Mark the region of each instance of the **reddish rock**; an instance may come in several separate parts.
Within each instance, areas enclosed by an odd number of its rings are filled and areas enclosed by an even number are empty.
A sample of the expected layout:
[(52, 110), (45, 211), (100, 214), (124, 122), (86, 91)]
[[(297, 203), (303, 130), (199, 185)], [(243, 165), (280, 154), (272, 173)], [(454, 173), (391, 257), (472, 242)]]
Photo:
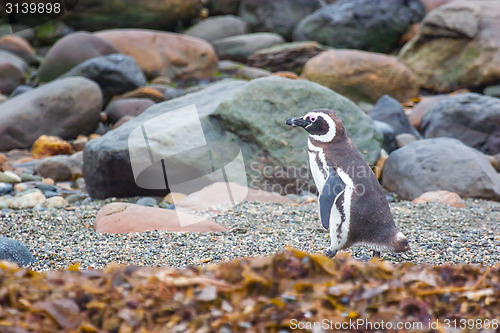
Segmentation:
[(463, 201), (457, 193), (448, 191), (440, 190), (442, 191), (434, 191), (426, 192), (421, 195), (412, 201), (412, 203), (421, 204), (430, 202), (434, 202), (443, 203), (459, 208), (465, 208), (466, 206), (465, 202)]
[(12, 171), (14, 170), (9, 160), (5, 154), (0, 153), (0, 172), (7, 171)]
[(172, 192), (171, 192), (163, 198), (162, 202), (164, 202), (170, 204), (178, 204), (188, 196), (182, 193)]
[(126, 233), (141, 232), (159, 230), (179, 232), (200, 232), (225, 231), (225, 228), (213, 221), (189, 214), (172, 210), (144, 206), (128, 203), (112, 203), (104, 206), (100, 209), (94, 222), (94, 227), (97, 233)]
[(217, 69), (217, 57), (213, 48), (208, 42), (197, 38), (179, 34), (166, 32), (142, 29), (117, 29), (115, 30), (107, 30), (94, 33), (94, 35), (111, 43), (122, 53), (132, 56), (137, 62), (139, 66), (144, 72), (148, 79), (152, 79), (158, 76), (166, 76), (172, 79), (188, 79), (193, 78), (198, 79), (210, 77)]
[(401, 46), (407, 43), (408, 42), (417, 35), (419, 27), (419, 25), (418, 23), (414, 23), (410, 28), (400, 39), (399, 44)]
[(374, 103), (386, 93), (400, 102), (416, 97), (419, 90), (416, 78), (408, 68), (394, 57), (377, 53), (355, 50), (330, 50), (322, 53), (310, 59), (306, 64), (302, 72), (302, 78), (321, 84), (357, 102), (362, 101)]
[[(272, 202), (285, 204), (293, 201), (279, 194), (265, 191), (252, 189), (235, 183), (218, 182), (210, 185), (200, 190), (189, 195), (180, 202), (176, 207), (188, 210), (203, 210), (216, 207), (216, 209), (221, 208), (220, 206), (229, 206), (242, 201)], [(228, 192), (228, 183), (230, 189), (231, 197)]]
[(42, 135), (34, 142), (31, 148), (31, 152), (35, 158), (40, 158), (57, 155), (68, 155), (72, 153), (72, 148), (70, 143), (55, 136)]
[(421, 123), (422, 119), (427, 112), (429, 110), (436, 104), (441, 101), (449, 97), (448, 95), (437, 95), (435, 96), (423, 97), (420, 102), (416, 104), (408, 115), (408, 119), (411, 125), (418, 130), (420, 130)]
[(155, 102), (148, 98), (127, 98), (123, 99), (118, 99), (113, 101), (109, 103), (105, 110), (107, 115), (109, 123), (114, 123), (124, 116), (137, 116), (151, 106), (155, 104)]
[(22, 59), (16, 55), (7, 51), (0, 50), (0, 93), (8, 95), (18, 86), (24, 83), (28, 67), (27, 63)]
[(135, 117), (130, 115), (126, 115), (122, 117), (111, 126), (112, 129), (115, 129), (124, 124)]
[(85, 32), (77, 32), (68, 35), (62, 38), (53, 45), (47, 54), (39, 69), (38, 74), (40, 81), (47, 82), (52, 80), (65, 73), (77, 65), (89, 59), (105, 55), (119, 52), (112, 44), (89, 33)]
[(83, 151), (87, 142), (89, 141), (89, 138), (87, 136), (83, 135), (78, 135), (78, 136), (72, 143), (72, 150), (75, 152)]
[(278, 71), (271, 74), (274, 76), (283, 77), (281, 78), (295, 79), (293, 80), (299, 79), (299, 77), (296, 73), (287, 71)]
[(128, 99), (147, 99), (151, 100), (155, 103), (166, 101), (168, 99), (164, 93), (164, 89), (157, 88), (153, 86), (148, 86), (144, 87), (140, 87), (136, 89), (119, 96), (115, 97), (115, 100)]
[[(495, 154), (497, 155), (488, 156), (489, 159), (491, 164), (495, 169), (498, 172), (500, 172), (500, 154)], [(1, 166), (1, 162), (0, 164)], [(1, 168), (0, 170), (1, 172)]]
[(28, 63), (34, 65), (38, 64), (39, 60), (36, 56), (34, 51), (30, 44), (23, 38), (15, 34), (8, 34), (0, 37), (0, 49), (8, 51), (16, 55), (24, 60)]
[(424, 5), (427, 13), (438, 7), (453, 1), (455, 0), (422, 0), (422, 2)]

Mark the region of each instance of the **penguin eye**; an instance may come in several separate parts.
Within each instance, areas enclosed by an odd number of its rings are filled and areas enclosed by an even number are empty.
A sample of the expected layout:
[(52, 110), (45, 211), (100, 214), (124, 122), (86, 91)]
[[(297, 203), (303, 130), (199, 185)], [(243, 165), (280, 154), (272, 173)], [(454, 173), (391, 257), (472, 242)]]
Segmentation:
[(316, 121), (316, 117), (314, 116), (309, 116), (309, 120), (312, 122), (315, 122)]

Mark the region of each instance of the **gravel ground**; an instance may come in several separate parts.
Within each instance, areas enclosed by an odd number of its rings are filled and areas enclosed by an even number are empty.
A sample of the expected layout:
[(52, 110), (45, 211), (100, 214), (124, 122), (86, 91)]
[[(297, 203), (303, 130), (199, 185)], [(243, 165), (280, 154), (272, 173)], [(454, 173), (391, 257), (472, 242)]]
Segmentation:
[[(25, 211), (0, 212), (0, 235), (16, 239), (25, 244), (39, 261), (31, 267), (37, 270), (64, 268), (76, 263), (82, 268), (101, 268), (113, 262), (117, 264), (180, 267), (188, 265), (203, 265), (248, 256), (262, 255), (280, 252), (287, 245), (306, 251), (322, 252), (328, 244), (328, 234), (318, 222), (316, 203), (300, 206), (253, 203), (241, 203), (226, 213), (214, 216), (217, 222), (227, 227), (228, 231), (202, 234), (192, 233), (153, 232), (120, 235), (96, 234), (93, 230), (93, 221), (100, 207), (112, 200), (87, 202), (67, 209), (41, 212)], [(441, 204), (416, 205), (406, 201), (391, 203), (392, 212), (401, 229), (409, 239), (413, 251), (403, 254), (383, 253), (382, 258), (391, 262), (409, 261), (420, 264), (467, 263), (493, 265), (500, 261), (500, 203), (480, 200), (465, 200), (468, 207), (461, 209)], [(371, 254), (371, 249), (364, 247), (355, 247), (350, 250), (354, 258), (367, 259)]]

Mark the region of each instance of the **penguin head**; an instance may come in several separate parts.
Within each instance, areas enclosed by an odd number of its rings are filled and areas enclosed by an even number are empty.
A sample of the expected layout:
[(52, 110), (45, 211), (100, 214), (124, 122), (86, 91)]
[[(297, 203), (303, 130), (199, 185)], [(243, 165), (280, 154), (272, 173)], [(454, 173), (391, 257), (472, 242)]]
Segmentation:
[(335, 139), (345, 138), (345, 130), (342, 122), (336, 114), (334, 110), (326, 109), (317, 109), (309, 112), (304, 116), (291, 118), (286, 121), (286, 124), (292, 126), (299, 126), (304, 128), (309, 133), (311, 138), (317, 141), (326, 143), (331, 142)]

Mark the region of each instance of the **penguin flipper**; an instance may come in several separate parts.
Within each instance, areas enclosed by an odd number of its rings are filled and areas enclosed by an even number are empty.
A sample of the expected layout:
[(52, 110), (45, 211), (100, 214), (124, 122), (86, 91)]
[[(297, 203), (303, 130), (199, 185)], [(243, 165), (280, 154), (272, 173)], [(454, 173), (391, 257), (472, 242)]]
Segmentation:
[(319, 202), (320, 218), (324, 228), (329, 229), (329, 223), (331, 211), (332, 207), (340, 195), (344, 192), (346, 185), (337, 173), (334, 168), (330, 167), (329, 170), (329, 175), (327, 179), (319, 197)]

